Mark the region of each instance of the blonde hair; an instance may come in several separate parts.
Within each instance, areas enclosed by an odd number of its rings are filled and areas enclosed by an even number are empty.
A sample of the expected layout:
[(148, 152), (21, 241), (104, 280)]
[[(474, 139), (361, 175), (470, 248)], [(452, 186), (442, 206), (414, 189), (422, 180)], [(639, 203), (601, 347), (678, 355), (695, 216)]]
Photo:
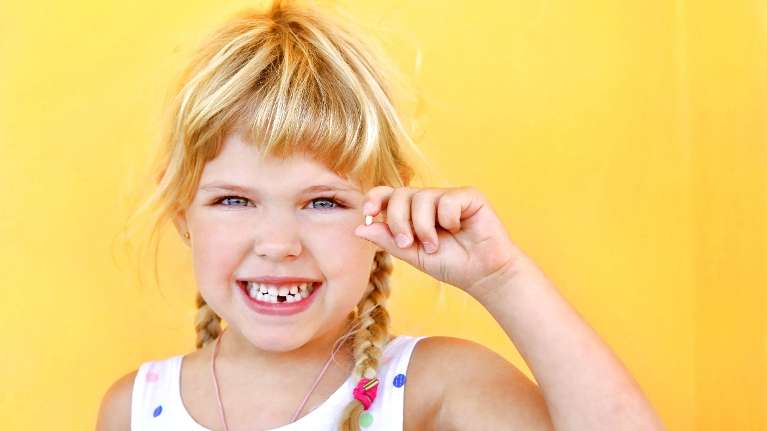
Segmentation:
[[(339, 175), (347, 175), (375, 185), (408, 186), (416, 172), (403, 155), (406, 146), (421, 155), (402, 123), (395, 105), (391, 77), (396, 75), (374, 43), (363, 38), (363, 32), (353, 32), (351, 25), (309, 6), (278, 0), (264, 10), (248, 9), (236, 15), (207, 37), (181, 75), (174, 94), (154, 171), (157, 186), (138, 212), (151, 212), (152, 239), (165, 223), (191, 203), (206, 162), (216, 157), (227, 134), (234, 131), (242, 133), (265, 155), (284, 157), (296, 153), (310, 154)], [(383, 250), (375, 254), (367, 291), (350, 316), (354, 329), (345, 335), (353, 335), (354, 374), (358, 377), (375, 378), (382, 351), (389, 337), (390, 319), (385, 305), (390, 294), (389, 279), (392, 269), (392, 257)], [(221, 319), (198, 292), (196, 299), (198, 310), (195, 322), (197, 348), (202, 348), (221, 334)], [(343, 411), (339, 430), (358, 430), (363, 405), (354, 398)]]

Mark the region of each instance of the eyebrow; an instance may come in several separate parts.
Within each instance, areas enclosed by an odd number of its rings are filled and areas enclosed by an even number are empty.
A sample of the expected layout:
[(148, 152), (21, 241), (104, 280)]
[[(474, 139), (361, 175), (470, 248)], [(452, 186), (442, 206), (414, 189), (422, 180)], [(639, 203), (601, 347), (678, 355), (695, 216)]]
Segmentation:
[[(213, 182), (201, 186), (200, 190), (225, 190), (240, 193), (256, 195), (260, 192), (256, 189), (235, 184)], [(340, 184), (319, 184), (305, 188), (301, 192), (306, 193), (324, 191), (354, 191), (361, 192), (359, 188), (352, 186)]]

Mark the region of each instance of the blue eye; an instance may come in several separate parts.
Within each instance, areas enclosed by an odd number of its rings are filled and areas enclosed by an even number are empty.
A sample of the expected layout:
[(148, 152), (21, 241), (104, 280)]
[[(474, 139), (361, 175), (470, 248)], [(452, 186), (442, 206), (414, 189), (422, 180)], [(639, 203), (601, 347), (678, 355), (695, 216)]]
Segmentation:
[(311, 201), (312, 203), (317, 201), (321, 201), (332, 202), (335, 206), (331, 207), (325, 206), (319, 207), (322, 209), (343, 208), (344, 206), (339, 203), (339, 202), (329, 197), (319, 197), (321, 198), (316, 198)]
[[(320, 206), (319, 208), (315, 207), (317, 209), (327, 209), (342, 208), (346, 208), (346, 206), (331, 197), (320, 197), (310, 200), (311, 204), (318, 201), (332, 202), (333, 206)], [(249, 200), (239, 196), (225, 196), (218, 199), (214, 202), (214, 205), (233, 206), (242, 206), (235, 204), (231, 205), (229, 204), (225, 204), (222, 202), (231, 201), (235, 201), (246, 202), (246, 207)]]
[[(247, 201), (247, 199), (237, 196), (226, 196), (219, 199), (215, 202), (215, 204), (219, 204), (229, 199), (235, 200), (246, 201)], [(239, 206), (237, 205), (223, 205), (226, 206)]]

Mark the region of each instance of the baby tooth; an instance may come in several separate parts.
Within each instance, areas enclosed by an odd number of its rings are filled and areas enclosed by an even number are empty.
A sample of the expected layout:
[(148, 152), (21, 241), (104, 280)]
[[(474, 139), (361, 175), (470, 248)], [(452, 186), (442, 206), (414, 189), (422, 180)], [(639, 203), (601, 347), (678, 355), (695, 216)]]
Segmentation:
[(278, 290), (278, 294), (281, 296), (286, 296), (289, 292), (289, 288), (287, 287), (280, 287)]
[(289, 292), (292, 294), (296, 294), (298, 291), (298, 287), (296, 286), (292, 286), (291, 288), (290, 286)]
[(278, 293), (278, 289), (275, 287), (268, 287), (268, 293), (271, 295), (277, 295)]

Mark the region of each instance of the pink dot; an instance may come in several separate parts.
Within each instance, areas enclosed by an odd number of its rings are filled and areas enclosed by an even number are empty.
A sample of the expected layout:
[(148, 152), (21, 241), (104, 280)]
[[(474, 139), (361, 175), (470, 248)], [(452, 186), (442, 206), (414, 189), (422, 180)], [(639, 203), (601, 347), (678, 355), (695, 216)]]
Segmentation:
[(149, 382), (154, 382), (158, 380), (160, 376), (159, 373), (149, 371), (146, 375), (146, 381)]

